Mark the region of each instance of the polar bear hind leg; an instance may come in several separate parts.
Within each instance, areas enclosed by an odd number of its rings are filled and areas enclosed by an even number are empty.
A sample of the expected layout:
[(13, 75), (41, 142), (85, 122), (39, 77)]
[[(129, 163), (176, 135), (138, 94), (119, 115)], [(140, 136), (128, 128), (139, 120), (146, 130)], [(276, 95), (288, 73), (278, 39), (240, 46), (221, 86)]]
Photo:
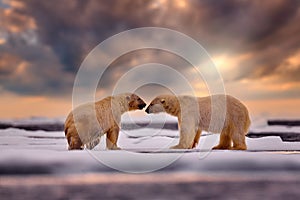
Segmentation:
[(75, 137), (71, 137), (69, 141), (70, 141), (69, 144), (68, 150), (80, 150), (84, 149), (84, 147), (80, 139), (81, 138)]
[(119, 133), (119, 129), (118, 127), (114, 127), (112, 128), (107, 132), (106, 139), (106, 148), (112, 150), (118, 150), (121, 149), (117, 146), (117, 142)]
[(84, 147), (82, 142), (79, 136), (75, 127), (73, 126), (69, 127), (71, 128), (66, 129), (66, 135), (68, 143), (68, 149), (71, 150), (82, 150)]
[(220, 139), (219, 144), (213, 147), (213, 149), (218, 149), (222, 150), (227, 149), (231, 149), (232, 141), (232, 132), (233, 132), (232, 128), (228, 127), (229, 128), (224, 128), (221, 133), (220, 135)]
[(242, 130), (237, 130), (237, 132), (235, 132), (232, 136), (233, 143), (233, 147), (230, 149), (237, 150), (246, 150), (247, 148), (245, 140), (245, 135), (244, 130), (240, 129)]
[(244, 125), (245, 126), (240, 126), (240, 127), (232, 137), (233, 141), (233, 145), (232, 149), (235, 150), (246, 150), (247, 148), (245, 135), (248, 133), (249, 127), (251, 123), (248, 113), (247, 112), (245, 119), (244, 121), (243, 119)]

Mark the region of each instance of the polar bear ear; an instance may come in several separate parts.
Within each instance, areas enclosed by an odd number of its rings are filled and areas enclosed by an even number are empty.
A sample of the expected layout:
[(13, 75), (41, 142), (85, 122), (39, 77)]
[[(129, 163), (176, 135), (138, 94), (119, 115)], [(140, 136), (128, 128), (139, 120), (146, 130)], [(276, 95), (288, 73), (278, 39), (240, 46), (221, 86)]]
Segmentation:
[(165, 99), (161, 99), (160, 101), (161, 103), (165, 103)]

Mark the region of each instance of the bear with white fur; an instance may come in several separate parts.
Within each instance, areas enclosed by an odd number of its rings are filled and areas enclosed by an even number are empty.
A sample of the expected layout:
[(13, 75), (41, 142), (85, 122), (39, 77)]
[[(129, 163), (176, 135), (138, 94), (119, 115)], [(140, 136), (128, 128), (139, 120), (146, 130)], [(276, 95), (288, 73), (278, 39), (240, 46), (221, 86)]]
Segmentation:
[(67, 139), (69, 147), (69, 150), (79, 149), (83, 149), (85, 145), (89, 149), (93, 149), (100, 141), (100, 137), (106, 133), (106, 147), (111, 150), (120, 149), (117, 145), (121, 119), (122, 114), (128, 111), (139, 110), (143, 109), (146, 105), (144, 101), (137, 95), (132, 93), (126, 93), (113, 96), (109, 96), (101, 100), (94, 103), (87, 103), (79, 106), (74, 109), (68, 116), (65, 122), (65, 135)]
[(180, 143), (170, 148), (179, 149), (190, 149), (195, 147), (198, 143), (202, 130), (214, 133), (220, 133), (220, 140), (218, 145), (212, 148), (215, 149), (247, 150), (247, 146), (245, 140), (245, 136), (248, 132), (250, 121), (249, 113), (245, 105), (237, 99), (229, 95), (215, 95), (204, 97), (181, 96), (167, 95), (160, 95), (153, 99), (145, 111), (148, 113), (155, 113), (164, 112), (177, 117), (180, 130), (180, 137), (179, 142)]

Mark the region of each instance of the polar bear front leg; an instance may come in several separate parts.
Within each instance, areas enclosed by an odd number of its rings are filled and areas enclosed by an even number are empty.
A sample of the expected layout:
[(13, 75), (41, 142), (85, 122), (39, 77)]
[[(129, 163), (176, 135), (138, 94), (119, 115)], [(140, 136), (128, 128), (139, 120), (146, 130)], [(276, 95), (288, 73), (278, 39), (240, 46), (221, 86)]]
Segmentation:
[(194, 148), (198, 145), (202, 130), (199, 128), (196, 133), (193, 143), (192, 148)]
[(99, 137), (94, 140), (90, 142), (85, 145), (87, 149), (91, 150), (100, 143), (100, 137)]
[(117, 146), (117, 142), (119, 133), (119, 128), (120, 127), (116, 126), (112, 128), (108, 131), (107, 130), (106, 144), (106, 148), (110, 150), (117, 150), (122, 149)]
[(194, 141), (196, 134), (195, 130), (194, 130), (190, 128), (181, 128), (180, 133), (180, 135), (179, 144), (176, 145), (171, 147), (171, 149), (189, 149), (193, 148), (194, 142)]

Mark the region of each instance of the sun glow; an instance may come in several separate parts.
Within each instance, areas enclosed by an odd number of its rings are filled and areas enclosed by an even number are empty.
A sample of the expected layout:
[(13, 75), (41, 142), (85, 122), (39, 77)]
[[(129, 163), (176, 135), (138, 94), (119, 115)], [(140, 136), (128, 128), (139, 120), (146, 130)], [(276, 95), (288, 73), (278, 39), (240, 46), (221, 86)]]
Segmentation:
[(298, 68), (299, 68), (300, 64), (300, 51), (299, 51), (292, 56), (287, 59), (288, 64), (290, 65), (287, 66), (283, 66), (288, 68), (290, 68), (288, 69), (294, 70)]
[(252, 55), (248, 53), (249, 54), (244, 54), (236, 56), (233, 56), (229, 54), (225, 54), (214, 56), (213, 55), (212, 59), (214, 63), (218, 69), (225, 69), (230, 70), (235, 67), (239, 67), (239, 64), (243, 61), (247, 60), (247, 59), (251, 58)]
[(167, 1), (165, 0), (157, 0), (152, 3), (150, 8), (153, 9), (157, 9), (162, 7), (166, 5)]
[(182, 8), (183, 9), (187, 7), (187, 2), (184, 0), (178, 0), (176, 1), (176, 5), (178, 8)]
[(188, 5), (186, 0), (174, 0), (176, 1), (172, 0), (157, 0), (153, 2), (150, 7), (152, 9), (156, 9), (165, 7), (165, 8), (171, 5), (172, 5), (176, 8), (181, 9), (185, 9)]
[(7, 41), (3, 38), (0, 38), (0, 45), (7, 43), (5, 42)]

